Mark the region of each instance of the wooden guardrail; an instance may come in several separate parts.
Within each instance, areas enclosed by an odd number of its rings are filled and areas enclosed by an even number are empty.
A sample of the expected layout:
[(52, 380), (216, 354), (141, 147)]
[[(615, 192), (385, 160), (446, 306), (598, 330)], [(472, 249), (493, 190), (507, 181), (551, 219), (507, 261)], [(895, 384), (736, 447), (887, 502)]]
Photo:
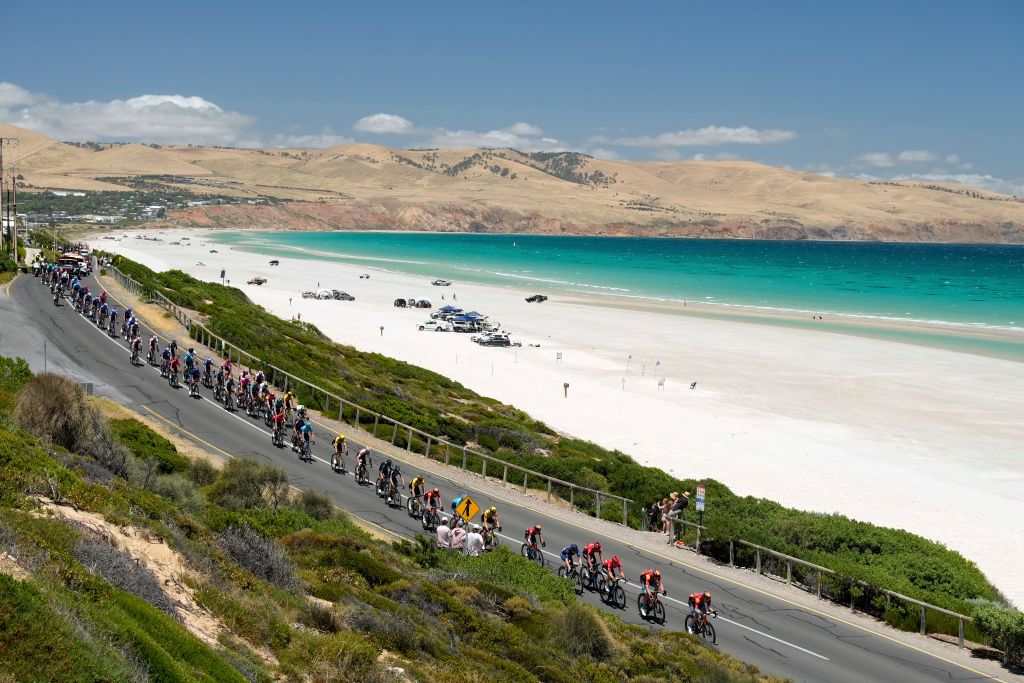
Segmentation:
[[(855, 578), (847, 576), (833, 570), (742, 539), (729, 541), (729, 567), (736, 567), (735, 558), (736, 545), (752, 549), (754, 553), (754, 563), (753, 570), (760, 575), (768, 573), (762, 560), (765, 555), (778, 559), (780, 567), (785, 567), (785, 580), (788, 585), (808, 586), (799, 581), (794, 582), (793, 566), (806, 569), (807, 573), (815, 575), (814, 589), (818, 598), (830, 598), (822, 594), (822, 576), (831, 576), (846, 584), (869, 589), (886, 597), (888, 607), (893, 599), (920, 607), (920, 619), (919, 632), (923, 635), (927, 635), (927, 613), (931, 611), (955, 618), (958, 622), (958, 639), (959, 647), (964, 647), (964, 632), (966, 623), (971, 622), (972, 617), (918, 600), (894, 591), (877, 587)], [(670, 540), (681, 537), (682, 529), (696, 528), (695, 552), (701, 555), (701, 533), (707, 527), (685, 520), (679, 516), (668, 516), (672, 526)], [(854, 609), (854, 597), (851, 591), (850, 609)], [(783, 574), (772, 574), (782, 578)]]
[[(321, 399), (324, 414), (328, 414), (333, 403), (338, 409), (338, 420), (370, 431), (376, 439), (379, 425), (391, 426), (390, 442), (394, 445), (401, 431), (408, 438), (404, 438), (406, 451), (413, 452), (414, 439), (418, 437), (424, 444), (424, 455), (450, 465), (454, 462), (463, 470), (467, 469), (470, 457), (478, 458), (482, 461), (481, 475), (488, 478), (488, 469), (492, 471), (491, 477), (497, 479), (496, 472), (500, 471), (502, 483), (510, 483), (510, 472), (517, 486), (521, 475), (523, 492), (527, 491), (531, 479), (546, 482), (546, 496), (550, 503), (554, 486), (567, 490), (569, 503), (575, 508), (578, 496), (593, 499), (595, 516), (601, 518), (602, 505), (622, 503), (622, 524), (628, 526), (628, 509), (632, 500), (610, 493), (577, 485), (456, 444), (350, 401), (251, 354), (210, 331), (206, 326), (195, 320), (184, 310), (160, 292), (148, 289), (112, 265), (106, 265), (106, 269), (126, 289), (141, 298), (149, 298), (173, 315), (176, 320), (188, 329), (191, 338), (238, 364), (242, 364), (263, 369), (271, 385), (287, 390), (303, 386), (314, 401)], [(346, 411), (355, 416), (352, 420), (347, 419)], [(373, 418), (372, 429), (368, 425), (368, 418)]]

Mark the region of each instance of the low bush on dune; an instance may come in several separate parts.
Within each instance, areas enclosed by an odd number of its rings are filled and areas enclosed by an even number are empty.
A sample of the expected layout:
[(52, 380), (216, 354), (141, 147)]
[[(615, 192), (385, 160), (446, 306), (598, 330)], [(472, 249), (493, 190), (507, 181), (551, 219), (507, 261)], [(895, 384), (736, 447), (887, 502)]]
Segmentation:
[[(517, 464), (581, 486), (592, 487), (634, 500), (628, 516), (632, 526), (640, 526), (644, 506), (674, 491), (693, 490), (698, 481), (674, 477), (656, 468), (642, 466), (620, 451), (610, 451), (589, 442), (560, 436), (521, 410), (480, 395), (439, 374), (399, 361), (332, 342), (312, 326), (280, 320), (249, 301), (240, 290), (194, 279), (182, 271), (155, 272), (128, 259), (115, 256), (117, 267), (147, 287), (207, 317), (212, 331), (243, 349), (297, 376), (307, 378), (345, 398), (457, 444), (473, 443)], [(973, 563), (941, 545), (901, 530), (883, 528), (844, 517), (793, 510), (766, 499), (737, 496), (719, 482), (704, 479), (709, 502), (703, 548), (720, 559), (728, 560), (728, 540), (742, 539), (811, 561), (867, 582), (958, 611), (970, 611), (969, 598), (996, 599), (998, 592)], [(622, 521), (622, 506), (605, 502), (599, 514), (607, 520)], [(844, 601), (857, 598), (855, 586), (836, 585), (835, 594)], [(595, 513), (594, 499), (577, 493), (576, 506)], [(469, 457), (468, 468), (481, 472), (480, 459)], [(376, 434), (390, 441), (393, 431), (382, 426)], [(303, 402), (316, 406), (323, 397), (302, 396)], [(394, 442), (404, 448), (407, 436), (399, 430)], [(416, 438), (412, 447), (422, 453), (424, 445)], [(892, 623), (903, 625), (904, 618), (893, 618)]]

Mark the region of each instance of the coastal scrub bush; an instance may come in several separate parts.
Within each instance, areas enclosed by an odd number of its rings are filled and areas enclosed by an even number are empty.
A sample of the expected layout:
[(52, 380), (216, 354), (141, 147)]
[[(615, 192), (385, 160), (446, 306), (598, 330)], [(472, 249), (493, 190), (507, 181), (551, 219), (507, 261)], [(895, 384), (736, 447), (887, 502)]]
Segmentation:
[(187, 458), (179, 454), (172, 443), (141, 422), (130, 418), (110, 420), (109, 424), (115, 436), (124, 445), (137, 457), (144, 460), (155, 460), (159, 465), (159, 471), (163, 473), (186, 472), (190, 464)]
[(294, 574), (294, 568), (283, 549), (248, 526), (237, 527), (233, 526), (221, 531), (217, 536), (217, 543), (237, 564), (259, 578), (286, 590), (297, 590), (300, 584)]
[(980, 604), (974, 611), (974, 626), (985, 635), (991, 645), (1003, 651), (1003, 663), (1013, 663), (1019, 665), (1024, 665), (1024, 613), (994, 603)]
[(288, 497), (288, 477), (282, 469), (245, 459), (234, 459), (227, 462), (210, 488), (209, 497), (211, 501), (225, 508), (239, 510), (266, 507), (278, 508)]
[(315, 519), (322, 521), (330, 519), (334, 515), (335, 509), (333, 503), (327, 495), (323, 493), (306, 489), (302, 491), (294, 497), (290, 503), (291, 506), (305, 513)]
[(87, 571), (102, 578), (111, 585), (138, 597), (165, 613), (176, 618), (177, 612), (173, 604), (161, 587), (159, 582), (151, 572), (128, 555), (113, 546), (105, 540), (87, 532), (72, 548), (72, 554)]

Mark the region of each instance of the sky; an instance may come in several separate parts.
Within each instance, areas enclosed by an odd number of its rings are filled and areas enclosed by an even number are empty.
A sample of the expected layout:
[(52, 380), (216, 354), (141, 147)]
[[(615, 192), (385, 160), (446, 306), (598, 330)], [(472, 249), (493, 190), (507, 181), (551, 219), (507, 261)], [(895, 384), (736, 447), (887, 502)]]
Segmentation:
[(231, 1), (158, 3), (116, 0), (93, 2), (3, 2), (0, 71), (0, 121), (30, 128), (61, 140), (252, 146), (324, 147), (357, 140), (401, 147), (513, 147), (524, 150), (578, 150), (602, 158), (637, 160), (746, 159), (794, 169), (852, 177), (917, 178), (962, 182), (1024, 197), (1024, 3), (1018, 0), (861, 2), (535, 2), (402, 2), (355, 3)]

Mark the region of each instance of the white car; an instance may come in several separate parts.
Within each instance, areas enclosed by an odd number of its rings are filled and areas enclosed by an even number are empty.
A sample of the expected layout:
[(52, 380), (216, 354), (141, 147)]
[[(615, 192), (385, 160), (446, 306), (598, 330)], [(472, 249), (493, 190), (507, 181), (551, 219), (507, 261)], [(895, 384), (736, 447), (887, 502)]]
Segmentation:
[(437, 286), (451, 286), (452, 283), (450, 281), (442, 279), (437, 279), (432, 281), (432, 285)]
[(427, 331), (450, 332), (453, 328), (451, 323), (443, 320), (435, 320), (431, 319), (418, 325), (418, 329), (421, 331)]

